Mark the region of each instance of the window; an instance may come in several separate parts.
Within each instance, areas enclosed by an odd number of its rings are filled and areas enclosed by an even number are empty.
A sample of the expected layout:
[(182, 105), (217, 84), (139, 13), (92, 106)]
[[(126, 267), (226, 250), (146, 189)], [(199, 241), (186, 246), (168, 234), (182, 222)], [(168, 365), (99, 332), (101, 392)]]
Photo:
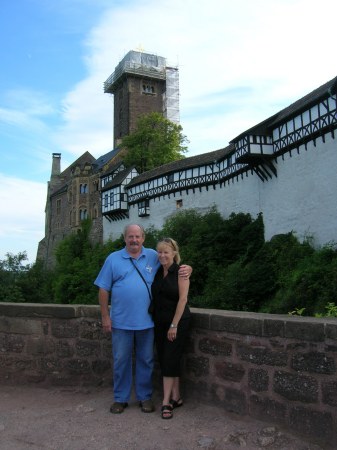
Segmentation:
[(152, 85), (147, 84), (143, 84), (142, 87), (142, 93), (144, 94), (148, 94), (153, 95), (155, 92), (154, 86)]
[(56, 204), (56, 214), (59, 215), (61, 214), (61, 199), (57, 199)]
[(176, 201), (176, 209), (178, 209), (182, 208), (183, 204), (183, 200), (181, 199), (180, 199)]
[(83, 194), (88, 193), (88, 185), (86, 184), (80, 184), (80, 194)]
[(141, 217), (149, 216), (149, 199), (147, 199), (143, 201), (139, 203), (138, 204), (138, 216)]
[(168, 175), (167, 178), (167, 182), (169, 183), (173, 183), (174, 179), (174, 174), (172, 173)]
[(80, 209), (80, 220), (84, 220), (88, 218), (88, 214), (86, 209)]

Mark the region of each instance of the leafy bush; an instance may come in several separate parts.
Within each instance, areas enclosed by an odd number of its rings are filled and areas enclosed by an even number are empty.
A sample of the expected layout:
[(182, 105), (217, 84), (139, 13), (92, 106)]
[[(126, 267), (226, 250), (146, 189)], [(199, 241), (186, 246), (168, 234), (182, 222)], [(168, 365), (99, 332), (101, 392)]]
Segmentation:
[(91, 223), (90, 221), (83, 221), (81, 230), (74, 234), (69, 235), (61, 242), (57, 248), (56, 253), (57, 264), (55, 270), (55, 279), (53, 285), (54, 302), (59, 303), (82, 304), (97, 304), (97, 288), (93, 283), (104, 261), (108, 254), (123, 247), (123, 240), (120, 238), (114, 242), (109, 241), (104, 245), (92, 244), (89, 238)]
[[(193, 209), (179, 211), (168, 219), (160, 231), (152, 227), (146, 230), (145, 247), (154, 248), (161, 237), (172, 237), (178, 242), (183, 263), (193, 266), (189, 299), (192, 306), (205, 308), (336, 317), (337, 309), (334, 302), (337, 298), (337, 252), (332, 244), (316, 250), (311, 245), (309, 240), (300, 243), (293, 233), (277, 235), (265, 243), (263, 219), (261, 215), (254, 219), (248, 214), (232, 214), (225, 220), (213, 206), (207, 213), (202, 214)], [(23, 264), (26, 257), (24, 253), (15, 256), (8, 254), (6, 261), (0, 261), (0, 301), (93, 304), (97, 304), (97, 288), (92, 284), (108, 254), (125, 247), (123, 236), (113, 242), (109, 241), (103, 245), (93, 245), (89, 240), (91, 222), (85, 220), (80, 231), (65, 238), (56, 249), (57, 263), (54, 272), (46, 272), (40, 260), (31, 266)]]
[(304, 315), (324, 314), (326, 306), (333, 299), (337, 299), (337, 251), (332, 247), (327, 246), (315, 251), (311, 250), (307, 255), (302, 258), (294, 268), (283, 275), (283, 284), (277, 292), (273, 301), (269, 304), (270, 312), (277, 313), (287, 313), (295, 308), (300, 309), (304, 308)]

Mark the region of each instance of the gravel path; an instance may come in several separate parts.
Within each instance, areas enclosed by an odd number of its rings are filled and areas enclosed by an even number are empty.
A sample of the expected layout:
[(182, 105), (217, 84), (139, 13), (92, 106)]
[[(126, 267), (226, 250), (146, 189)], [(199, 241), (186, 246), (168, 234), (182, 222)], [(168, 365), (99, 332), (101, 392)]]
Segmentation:
[(150, 414), (142, 413), (137, 403), (132, 401), (122, 415), (114, 415), (109, 412), (111, 401), (111, 390), (107, 388), (90, 388), (86, 389), (64, 388), (52, 388), (46, 389), (33, 386), (21, 386), (17, 387), (0, 385), (0, 450), (9, 450), (44, 449), (49, 450), (108, 450), (115, 449), (138, 450), (191, 450), (200, 449), (233, 450), (243, 449), (248, 450), (262, 449), (275, 450), (321, 450), (326, 448), (309, 442), (262, 422), (228, 413), (218, 407), (202, 404), (190, 400), (185, 402), (184, 406), (175, 410), (173, 420), (163, 420), (160, 416), (160, 398), (154, 398), (157, 408), (155, 412)]

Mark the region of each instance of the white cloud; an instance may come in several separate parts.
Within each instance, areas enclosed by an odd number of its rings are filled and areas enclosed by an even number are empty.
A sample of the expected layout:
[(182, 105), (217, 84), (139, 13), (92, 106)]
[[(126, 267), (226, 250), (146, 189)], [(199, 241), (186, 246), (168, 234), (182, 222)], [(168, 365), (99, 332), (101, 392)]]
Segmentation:
[(84, 151), (88, 151), (97, 157), (109, 151), (113, 148), (113, 105), (112, 98), (103, 93), (103, 81), (99, 76), (95, 75), (84, 80), (76, 86), (74, 90), (68, 93), (64, 99), (63, 104), (63, 114), (64, 124), (59, 128), (54, 136), (54, 141), (57, 146), (64, 148), (76, 157), (80, 156)]
[[(25, 176), (38, 178), (41, 174), (50, 173), (52, 152), (62, 152), (62, 171), (86, 150), (98, 157), (113, 148), (113, 96), (103, 93), (103, 83), (128, 51), (142, 47), (145, 51), (166, 57), (169, 64), (179, 65), (180, 83), (180, 115), (184, 133), (190, 141), (188, 156), (215, 150), (227, 146), (230, 140), (336, 76), (335, 45), (335, 0), (255, 0), (200, 0), (143, 0), (112, 2), (108, 0), (99, 0), (99, 8), (106, 8), (100, 19), (87, 35), (84, 44), (84, 61), (87, 69), (81, 81), (57, 103), (52, 94), (19, 89), (9, 92), (1, 99), (0, 118), (2, 137), (0, 144), (3, 168), (12, 166), (17, 178), (1, 175), (0, 247), (2, 256), (7, 252), (16, 253), (27, 250), (30, 260), (35, 260), (37, 246), (44, 234), (44, 209), (48, 185), (24, 180)], [(12, 164), (15, 147), (22, 148), (22, 165)], [(74, 21), (83, 31), (87, 10), (83, 7), (79, 21)], [(69, 2), (63, 0), (61, 9), (68, 18), (67, 27), (71, 27), (68, 11), (64, 8)], [(15, 136), (11, 143), (12, 153), (7, 151), (6, 138)], [(87, 4), (98, 14), (90, 0)]]
[(13, 178), (0, 174), (1, 189), (0, 194), (0, 202), (1, 206), (0, 213), (0, 248), (1, 250), (0, 259), (4, 259), (6, 253), (16, 254), (20, 252), (26, 251), (30, 263), (34, 262), (36, 257), (38, 243), (44, 236), (44, 209), (46, 200), (47, 186), (46, 184), (32, 182), (17, 178)]
[[(140, 46), (146, 51), (166, 57), (169, 63), (180, 66), (180, 102), (181, 124), (190, 141), (190, 149), (193, 154), (214, 150), (212, 143), (218, 148), (227, 145), (229, 140), (245, 130), (246, 125), (251, 126), (277, 112), (279, 105), (286, 106), (335, 76), (333, 18), (326, 12), (333, 9), (334, 0), (323, 0), (319, 3), (303, 0), (258, 0), (254, 2), (247, 0), (212, 0), (199, 2), (175, 0), (143, 0), (106, 10), (99, 23), (92, 30), (86, 41), (87, 54), (85, 59), (89, 75), (65, 97), (64, 126), (59, 130), (58, 143), (78, 156), (85, 148), (97, 156), (112, 148), (113, 122), (113, 104), (111, 95), (103, 93), (103, 83), (127, 52)], [(232, 89), (236, 91), (239, 102), (231, 98), (232, 116), (225, 105), (221, 105), (216, 97), (220, 92)], [(200, 123), (211, 122), (214, 135), (209, 137), (210, 128), (201, 128), (207, 136), (200, 140)], [(243, 98), (239, 92), (242, 87), (246, 94)], [(237, 113), (239, 105), (241, 109), (241, 115)], [(227, 113), (221, 117), (224, 107)]]

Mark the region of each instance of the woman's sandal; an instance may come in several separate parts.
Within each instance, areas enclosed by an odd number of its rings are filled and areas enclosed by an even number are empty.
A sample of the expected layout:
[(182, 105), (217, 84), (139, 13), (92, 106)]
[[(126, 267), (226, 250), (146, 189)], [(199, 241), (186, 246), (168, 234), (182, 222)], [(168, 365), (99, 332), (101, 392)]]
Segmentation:
[(171, 419), (173, 416), (173, 409), (172, 405), (163, 405), (161, 408), (161, 415), (162, 419)]
[(183, 401), (180, 397), (178, 400), (170, 399), (170, 405), (171, 405), (173, 409), (183, 406)]

